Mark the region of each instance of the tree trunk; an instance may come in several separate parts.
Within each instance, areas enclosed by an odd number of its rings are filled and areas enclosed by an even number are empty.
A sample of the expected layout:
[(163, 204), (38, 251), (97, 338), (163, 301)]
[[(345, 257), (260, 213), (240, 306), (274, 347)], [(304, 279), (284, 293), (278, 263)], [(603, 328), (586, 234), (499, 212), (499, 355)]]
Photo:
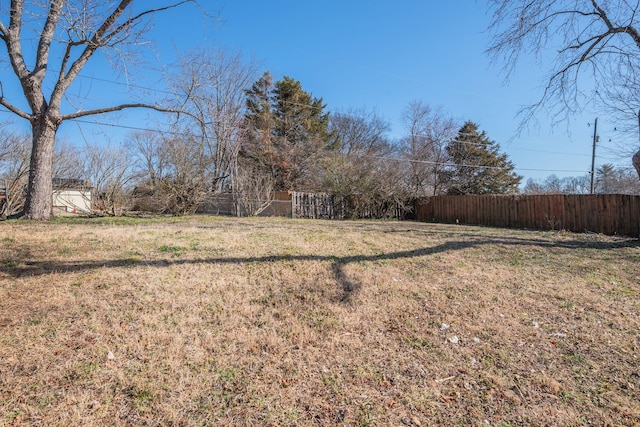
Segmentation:
[(638, 175), (640, 179), (640, 150), (637, 152), (636, 152), (632, 158), (632, 163), (638, 174)]
[(32, 148), (27, 196), (25, 204), (24, 217), (28, 219), (37, 220), (49, 220), (52, 216), (52, 187), (53, 157), (55, 140), (58, 124), (50, 118), (46, 116), (38, 120), (32, 122)]

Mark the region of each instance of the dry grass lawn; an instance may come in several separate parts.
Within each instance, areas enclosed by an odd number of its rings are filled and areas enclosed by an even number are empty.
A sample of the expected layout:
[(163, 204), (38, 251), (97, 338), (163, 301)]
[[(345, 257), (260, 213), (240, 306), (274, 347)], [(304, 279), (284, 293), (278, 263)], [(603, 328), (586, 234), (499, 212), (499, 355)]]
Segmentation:
[(565, 233), (537, 232), (406, 222), (328, 222), (304, 220), (193, 217), (152, 219), (65, 219), (46, 224), (10, 221), (0, 223), (0, 426), (213, 426), (407, 426), (452, 425), (476, 426), (557, 425), (631, 426), (640, 424), (640, 246), (637, 240)]

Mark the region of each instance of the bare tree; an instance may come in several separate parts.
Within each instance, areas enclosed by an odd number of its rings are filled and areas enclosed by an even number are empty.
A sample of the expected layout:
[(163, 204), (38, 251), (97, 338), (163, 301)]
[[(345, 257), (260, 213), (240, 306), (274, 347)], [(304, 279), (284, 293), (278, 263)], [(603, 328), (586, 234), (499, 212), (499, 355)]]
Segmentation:
[(257, 75), (256, 66), (253, 61), (245, 62), (241, 54), (220, 50), (210, 49), (195, 51), (181, 58), (180, 74), (172, 78), (174, 89), (187, 102), (179, 108), (190, 113), (182, 122), (193, 134), (198, 130), (197, 138), (202, 142), (204, 154), (209, 158), (208, 172), (212, 180), (211, 189), (218, 192), (228, 186), (235, 158), (237, 157), (240, 145), (239, 138), (245, 111), (245, 91), (251, 86)]
[[(640, 67), (640, 39), (639, 22), (640, 2), (623, 0), (490, 0), (493, 17), (490, 28), (494, 35), (493, 43), (488, 50), (494, 59), (504, 63), (507, 77), (512, 73), (522, 54), (532, 54), (542, 60), (550, 50), (556, 52), (555, 60), (546, 79), (546, 85), (540, 100), (523, 111), (524, 122), (528, 121), (543, 105), (550, 108), (554, 113), (563, 112), (568, 115), (582, 110), (585, 104), (597, 99), (604, 101), (611, 111), (618, 115), (622, 112), (628, 122), (638, 125), (640, 100), (638, 88)], [(640, 150), (633, 158), (633, 163), (640, 177)]]
[(129, 137), (127, 145), (135, 161), (136, 181), (156, 202), (156, 209), (177, 214), (191, 213), (197, 209), (199, 202), (212, 192), (219, 192), (230, 187), (240, 145), (240, 137), (244, 116), (245, 91), (255, 78), (255, 67), (251, 62), (245, 63), (241, 55), (220, 50), (204, 50), (190, 53), (181, 58), (179, 72), (171, 78), (173, 90), (184, 103), (173, 107), (186, 113), (175, 122), (170, 133), (163, 134), (154, 131), (136, 132)]
[[(195, 0), (184, 0), (164, 5), (154, 2), (155, 6), (139, 9), (133, 6), (141, 2), (130, 0), (121, 0), (113, 2), (103, 2), (96, 0), (62, 0), (38, 1), (11, 0), (0, 7), (0, 12), (5, 16), (0, 21), (0, 39), (5, 48), (13, 73), (20, 83), (23, 98), (28, 104), (29, 110), (21, 109), (19, 100), (11, 100), (5, 97), (4, 91), (0, 91), (0, 105), (17, 116), (30, 122), (32, 130), (32, 145), (28, 189), (24, 214), (26, 218), (44, 220), (50, 219), (52, 212), (52, 181), (54, 140), (61, 123), (68, 120), (133, 108), (149, 108), (164, 112), (172, 111), (153, 104), (143, 103), (128, 103), (105, 107), (65, 113), (63, 107), (66, 93), (90, 59), (99, 51), (110, 54), (122, 55), (144, 41), (150, 19), (157, 13), (167, 11)], [(32, 58), (28, 58), (30, 39), (23, 34), (23, 30), (35, 32), (37, 46)]]
[(532, 178), (528, 179), (522, 191), (525, 194), (589, 194), (590, 190), (590, 177), (587, 175), (561, 178), (553, 174), (542, 180), (536, 180)]
[(350, 156), (355, 157), (369, 153), (373, 154), (377, 150), (387, 145), (388, 141), (386, 135), (389, 130), (389, 125), (373, 111), (363, 110), (349, 110), (345, 112), (338, 112), (331, 115), (329, 121), (329, 129), (336, 135), (337, 141), (337, 149), (346, 156)]
[(62, 140), (64, 141), (56, 141), (54, 149), (53, 174), (52, 173), (53, 178), (57, 178), (77, 180), (83, 179), (83, 164), (79, 150), (72, 145), (68, 141)]
[(402, 158), (408, 161), (407, 168), (407, 184), (413, 197), (436, 195), (442, 192), (444, 176), (443, 172), (447, 162), (446, 146), (456, 136), (459, 125), (439, 108), (435, 108), (421, 101), (413, 101), (406, 107), (403, 118), (406, 128), (407, 136), (402, 139), (401, 144)]
[(128, 153), (124, 148), (107, 146), (89, 145), (83, 151), (83, 176), (90, 181), (93, 188), (93, 198), (92, 203), (96, 211), (105, 215), (118, 216), (123, 214), (128, 208), (127, 186), (131, 182), (133, 175)]
[(314, 190), (326, 192), (343, 197), (358, 193), (373, 197), (370, 192), (379, 182), (374, 183), (379, 177), (376, 173), (383, 164), (389, 162), (388, 156), (390, 151), (387, 133), (389, 128), (387, 123), (383, 120), (373, 111), (359, 110), (351, 110), (332, 114), (329, 121), (329, 129), (336, 137), (336, 150), (331, 150), (320, 157), (314, 163), (317, 167), (313, 174), (314, 182), (312, 186)]
[(182, 215), (194, 213), (199, 203), (211, 188), (212, 175), (208, 169), (210, 159), (205, 150), (201, 135), (194, 135), (174, 133), (174, 137), (164, 137), (160, 149), (165, 162), (163, 175), (159, 181), (155, 193), (164, 202), (164, 210), (175, 215)]
[(163, 139), (159, 132), (148, 130), (146, 131), (136, 131), (130, 134), (125, 143), (127, 150), (131, 156), (133, 172), (134, 177), (138, 185), (149, 186), (152, 191), (158, 186), (158, 182), (164, 174), (165, 165), (167, 162), (162, 149)]
[(180, 215), (194, 213), (202, 199), (212, 191), (217, 180), (216, 169), (212, 166), (213, 160), (204, 136), (197, 128), (193, 134), (186, 125), (181, 128), (176, 124), (171, 132), (162, 135), (158, 132), (133, 133), (127, 143), (129, 152), (134, 159), (133, 165), (133, 175), (138, 194), (146, 194), (154, 199), (153, 210)]

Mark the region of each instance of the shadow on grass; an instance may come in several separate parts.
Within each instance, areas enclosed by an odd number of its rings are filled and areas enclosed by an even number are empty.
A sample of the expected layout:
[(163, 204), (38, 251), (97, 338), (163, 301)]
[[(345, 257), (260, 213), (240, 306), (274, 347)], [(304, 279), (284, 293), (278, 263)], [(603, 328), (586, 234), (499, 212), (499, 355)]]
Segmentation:
[[(272, 255), (256, 257), (215, 257), (203, 259), (183, 259), (140, 261), (133, 261), (126, 259), (119, 259), (103, 261), (71, 261), (67, 262), (53, 261), (34, 261), (25, 256), (14, 259), (10, 265), (3, 266), (0, 259), (0, 272), (4, 271), (14, 277), (32, 277), (54, 273), (73, 273), (102, 268), (124, 268), (138, 266), (165, 267), (175, 265), (200, 264), (230, 264), (269, 263), (287, 261), (318, 261), (331, 263), (333, 275), (342, 293), (339, 300), (347, 303), (362, 285), (351, 280), (343, 270), (346, 265), (354, 263), (415, 258), (487, 245), (524, 246), (535, 246), (543, 248), (610, 250), (624, 248), (640, 248), (640, 241), (636, 239), (613, 241), (594, 241), (574, 240), (552, 241), (541, 239), (511, 237), (489, 238), (485, 235), (465, 235), (470, 240), (456, 240), (425, 248), (372, 255), (333, 256), (329, 255)], [(22, 254), (27, 255), (28, 251)]]

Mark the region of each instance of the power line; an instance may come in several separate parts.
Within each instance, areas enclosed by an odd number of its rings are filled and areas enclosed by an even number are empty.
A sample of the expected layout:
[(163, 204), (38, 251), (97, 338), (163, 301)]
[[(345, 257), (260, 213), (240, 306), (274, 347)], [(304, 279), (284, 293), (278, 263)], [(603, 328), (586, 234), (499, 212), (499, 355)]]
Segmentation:
[[(155, 92), (165, 94), (174, 95), (176, 93), (160, 89), (125, 83), (107, 79), (90, 76), (86, 76), (79, 74), (78, 77), (86, 79), (98, 81)], [(514, 147), (510, 147), (510, 150), (533, 152), (544, 154), (550, 154), (586, 157), (591, 155), (586, 154), (549, 151)], [(75, 120), (82, 123), (94, 124), (126, 129), (157, 132), (164, 132), (153, 129), (143, 128), (132, 126), (118, 125), (102, 122), (95, 122)], [(302, 103), (283, 100), (281, 102), (285, 104), (306, 107), (311, 107), (315, 108), (315, 106), (307, 103)], [(486, 145), (485, 143), (468, 141), (453, 140), (453, 142), (471, 145)], [(362, 118), (363, 117), (353, 114), (341, 112), (340, 115)], [(465, 133), (458, 133), (458, 135), (469, 136), (475, 136), (475, 134)], [(180, 135), (186, 135), (179, 132), (165, 132)], [(421, 138), (428, 138), (428, 135), (417, 135)], [(607, 160), (612, 160), (601, 156), (595, 156)]]
[(106, 122), (92, 121), (80, 119), (71, 119), (71, 121), (88, 124), (118, 128), (131, 130), (146, 131), (164, 134), (165, 133), (182, 136), (189, 136), (188, 134), (181, 132), (168, 130), (164, 130), (131, 126), (119, 124), (110, 123)]
[(80, 78), (103, 82), (127, 87), (132, 88), (150, 91), (160, 93), (162, 94), (175, 95), (175, 92), (170, 91), (156, 88), (152, 88), (133, 84), (115, 81), (97, 77), (91, 76), (85, 76), (79, 73), (78, 77)]
[[(378, 156), (364, 155), (364, 157), (375, 160), (383, 160), (401, 162), (424, 164), (446, 167), (455, 167), (478, 168), (498, 170), (505, 170), (509, 168), (487, 165), (461, 164), (424, 160), (420, 160), (382, 156)], [(526, 168), (520, 168), (513, 166), (513, 170), (533, 172), (553, 172), (576, 173), (585, 173), (585, 170), (580, 170), (558, 169), (554, 170), (548, 169)]]
[(562, 155), (573, 156), (590, 157), (590, 154), (578, 153), (559, 152), (542, 150), (530, 149), (515, 147), (511, 147), (510, 150), (523, 151), (540, 153), (545, 154), (549, 154)]
[[(437, 166), (450, 167), (460, 167), (479, 168), (501, 170), (507, 169), (504, 167), (499, 167), (487, 165), (480, 165), (464, 164), (460, 165), (453, 163), (446, 163), (424, 160), (407, 159), (384, 156), (375, 156), (365, 155), (364, 157), (375, 160), (383, 160), (401, 162), (425, 164), (429, 164)], [(119, 127), (127, 129), (144, 131), (148, 131), (160, 133), (168, 133), (176, 135), (187, 136), (186, 134), (174, 131), (163, 131), (155, 129), (119, 125), (103, 122), (94, 122), (78, 119), (73, 120), (75, 121), (83, 123), (102, 125), (114, 127)], [(525, 171), (548, 172), (582, 173), (586, 171), (580, 170), (554, 170), (546, 169), (524, 168), (514, 167), (513, 170)]]
[[(73, 119), (75, 122), (123, 129), (154, 132), (162, 134), (169, 134), (181, 136), (188, 136), (185, 133), (176, 131), (167, 130), (163, 130), (103, 122), (78, 119)], [(79, 73), (78, 77), (86, 79), (150, 91), (165, 94), (175, 95), (175, 93), (165, 90), (126, 83), (116, 81), (92, 76), (86, 76)], [(509, 150), (515, 150), (542, 153), (547, 154), (577, 156), (587, 156), (589, 155), (578, 153), (570, 153), (512, 147)], [(514, 167), (513, 170), (528, 171), (557, 172), (565, 172), (570, 173), (585, 172), (581, 170), (553, 170), (529, 168), (522, 168)], [(313, 108), (318, 106), (307, 103), (303, 103), (284, 100), (280, 100), (279, 102), (290, 105)], [(452, 140), (451, 142), (473, 145), (487, 145), (483, 142), (479, 142)], [(403, 160), (411, 162), (434, 164), (448, 166), (455, 166), (451, 164), (442, 164), (435, 162), (404, 159)], [(477, 167), (501, 169), (501, 168), (484, 165), (462, 165), (466, 167)], [(356, 115), (342, 112), (338, 114), (354, 117), (360, 117)], [(476, 134), (464, 133), (458, 133), (458, 135), (467, 136), (476, 136)], [(418, 135), (422, 138), (429, 137), (426, 135)], [(605, 157), (597, 156), (600, 158), (609, 159)], [(0, 110), (4, 112), (10, 112), (5, 110)], [(400, 160), (398, 159), (389, 159), (390, 160)]]
[[(364, 157), (375, 160), (401, 162), (423, 164), (427, 164), (445, 167), (456, 167), (479, 168), (502, 170), (507, 168), (487, 165), (482, 165), (464, 164), (460, 165), (453, 163), (447, 163), (432, 161), (380, 156), (373, 156), (365, 155)], [(162, 134), (168, 134), (180, 136), (190, 136), (183, 132), (168, 130), (164, 130), (124, 125), (105, 122), (93, 121), (78, 119), (72, 119), (71, 121), (88, 124), (102, 126), (132, 130), (147, 131)], [(587, 173), (583, 170), (559, 169), (548, 169), (528, 168), (514, 167), (511, 169), (518, 171), (532, 172)], [(0, 112), (9, 112), (5, 110), (0, 110)], [(537, 151), (544, 152), (539, 150)]]

